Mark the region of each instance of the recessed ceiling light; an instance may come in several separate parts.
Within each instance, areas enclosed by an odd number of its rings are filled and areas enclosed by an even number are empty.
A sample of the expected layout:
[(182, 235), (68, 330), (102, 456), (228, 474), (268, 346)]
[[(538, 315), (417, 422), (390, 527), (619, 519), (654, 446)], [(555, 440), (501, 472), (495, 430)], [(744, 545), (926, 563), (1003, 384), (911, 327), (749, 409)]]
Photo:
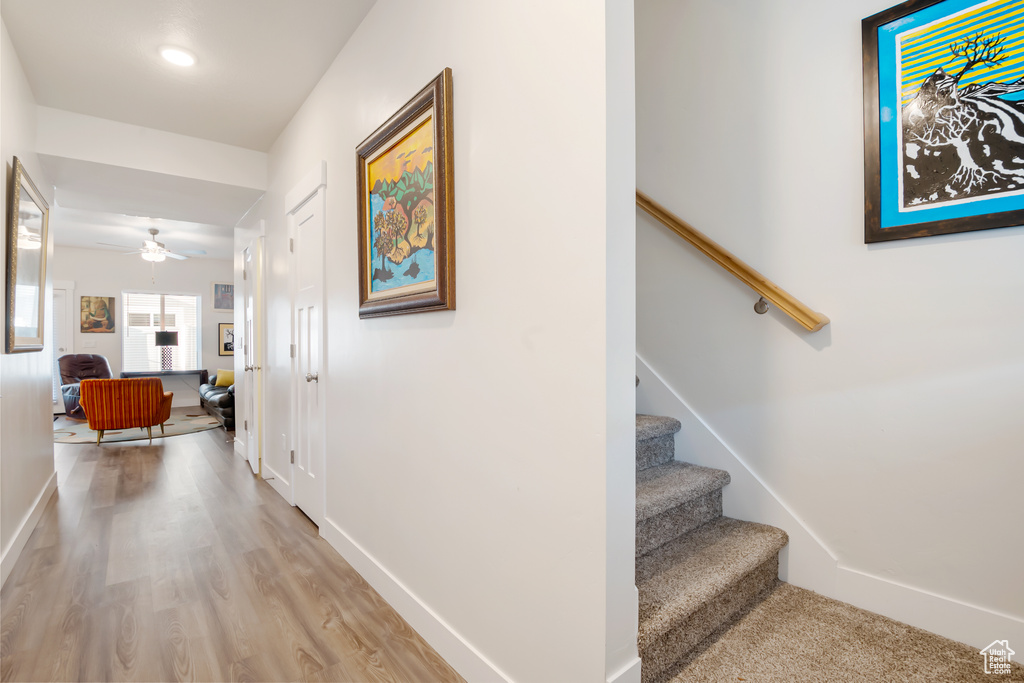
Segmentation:
[(160, 54), (165, 60), (173, 64), (180, 66), (192, 66), (196, 60), (193, 54), (181, 48), (168, 46), (161, 47)]

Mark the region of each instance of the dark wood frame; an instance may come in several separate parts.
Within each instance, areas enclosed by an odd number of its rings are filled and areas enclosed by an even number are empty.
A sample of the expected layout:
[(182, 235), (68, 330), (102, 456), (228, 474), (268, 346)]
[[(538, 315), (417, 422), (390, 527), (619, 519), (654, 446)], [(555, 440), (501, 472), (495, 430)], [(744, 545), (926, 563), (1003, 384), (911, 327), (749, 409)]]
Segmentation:
[(878, 28), (946, 0), (909, 0), (862, 20), (863, 81), (865, 158), (865, 242), (869, 243), (1014, 226), (1024, 224), (1024, 209), (990, 213), (882, 228), (881, 223), (881, 179), (879, 61)]
[(234, 323), (218, 323), (218, 356), (234, 356), (234, 335), (232, 338), (232, 350), (227, 353), (224, 349), (224, 328), (231, 328), (233, 334)]
[[(6, 264), (6, 304), (5, 351), (9, 353), (32, 352), (40, 351), (44, 348), (45, 312), (47, 307), (44, 296), (46, 281), (48, 242), (48, 223), (49, 209), (48, 204), (31, 179), (18, 157), (14, 157), (9, 188), (8, 200)], [(18, 263), (19, 255), (18, 240), (19, 216), (23, 193), (27, 195), (42, 212), (41, 228), (40, 269), (38, 287), (38, 305), (37, 336), (21, 337), (16, 335), (15, 323), (16, 309), (16, 288), (18, 280)], [(26, 250), (24, 252), (33, 252), (37, 250)]]
[[(454, 179), (453, 158), (452, 69), (446, 69), (357, 147), (356, 152), (358, 255), (359, 261), (359, 318), (367, 318), (430, 311), (455, 309)], [(434, 289), (430, 291), (370, 299), (372, 268), (370, 261), (369, 206), (370, 189), (367, 180), (367, 161), (375, 151), (392, 143), (397, 136), (411, 121), (433, 108), (434, 162), (434, 239), (436, 262)]]

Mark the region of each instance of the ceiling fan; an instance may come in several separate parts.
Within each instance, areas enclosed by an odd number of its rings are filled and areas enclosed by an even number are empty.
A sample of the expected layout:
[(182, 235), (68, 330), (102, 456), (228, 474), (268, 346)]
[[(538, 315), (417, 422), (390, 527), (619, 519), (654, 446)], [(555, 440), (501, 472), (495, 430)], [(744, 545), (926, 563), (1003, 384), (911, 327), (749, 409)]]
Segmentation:
[[(156, 241), (156, 237), (159, 232), (157, 228), (149, 228), (148, 231), (151, 236), (150, 240), (144, 240), (144, 244), (142, 248), (125, 254), (140, 254), (144, 260), (155, 262), (159, 262), (163, 261), (168, 257), (179, 260), (185, 260), (190, 257), (169, 251), (163, 243)], [(125, 245), (116, 245), (104, 243), (97, 243), (107, 246), (118, 246), (123, 248)]]

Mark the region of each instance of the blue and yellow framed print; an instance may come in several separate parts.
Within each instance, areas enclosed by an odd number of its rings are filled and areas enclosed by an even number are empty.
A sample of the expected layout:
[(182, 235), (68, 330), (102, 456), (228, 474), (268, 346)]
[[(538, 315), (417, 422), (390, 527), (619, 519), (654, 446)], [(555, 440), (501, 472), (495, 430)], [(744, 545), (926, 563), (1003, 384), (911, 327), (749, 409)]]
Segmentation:
[(863, 43), (865, 150), (865, 239), (868, 243), (1020, 225), (1024, 223), (1024, 0), (910, 0), (862, 21)]

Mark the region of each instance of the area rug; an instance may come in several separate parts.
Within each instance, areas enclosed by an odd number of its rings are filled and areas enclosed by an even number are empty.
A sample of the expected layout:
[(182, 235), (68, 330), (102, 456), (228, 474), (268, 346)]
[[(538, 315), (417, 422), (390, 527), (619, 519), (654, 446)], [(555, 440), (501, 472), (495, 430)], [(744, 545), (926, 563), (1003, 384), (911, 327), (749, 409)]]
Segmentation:
[[(161, 435), (159, 425), (153, 427), (153, 440), (185, 434), (189, 434), (216, 428), (220, 426), (217, 420), (203, 411), (200, 406), (187, 406), (179, 408), (172, 408), (170, 418), (164, 424), (164, 433)], [(54, 423), (54, 443), (81, 444), (96, 443), (97, 433), (90, 429), (87, 423), (71, 420), (61, 415)], [(148, 441), (148, 436), (145, 429), (134, 428), (125, 430), (105, 430), (101, 443), (140, 440)]]

